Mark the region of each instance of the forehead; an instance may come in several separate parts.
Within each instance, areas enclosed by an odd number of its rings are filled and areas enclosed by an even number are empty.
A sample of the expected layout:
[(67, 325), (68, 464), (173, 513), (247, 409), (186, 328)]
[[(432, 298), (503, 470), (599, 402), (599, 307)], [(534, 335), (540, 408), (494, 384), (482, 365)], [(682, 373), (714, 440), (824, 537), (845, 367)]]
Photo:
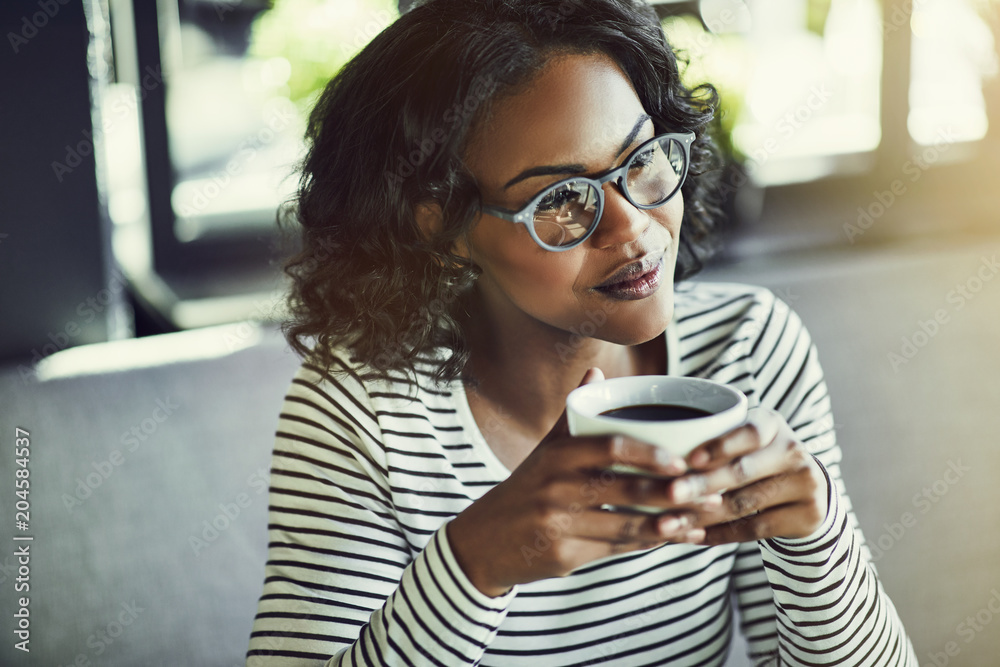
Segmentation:
[(467, 163), (484, 189), (502, 189), (504, 183), (525, 169), (544, 165), (581, 164), (598, 171), (612, 166), (618, 151), (644, 109), (628, 77), (609, 56), (597, 55), (563, 55), (551, 59), (525, 89), (514, 96), (502, 99), (494, 106), (492, 115), (477, 128), (467, 151)]

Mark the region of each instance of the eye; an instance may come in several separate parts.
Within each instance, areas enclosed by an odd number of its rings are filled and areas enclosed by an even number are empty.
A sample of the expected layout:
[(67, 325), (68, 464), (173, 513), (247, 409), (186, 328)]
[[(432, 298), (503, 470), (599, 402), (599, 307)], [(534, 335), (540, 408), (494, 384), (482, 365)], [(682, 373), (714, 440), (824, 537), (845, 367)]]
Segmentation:
[(551, 191), (537, 204), (536, 211), (547, 211), (561, 208), (579, 200), (581, 193), (565, 186), (562, 186)]
[(655, 146), (636, 155), (633, 159), (629, 166), (630, 170), (643, 168), (653, 163), (655, 159), (656, 148)]

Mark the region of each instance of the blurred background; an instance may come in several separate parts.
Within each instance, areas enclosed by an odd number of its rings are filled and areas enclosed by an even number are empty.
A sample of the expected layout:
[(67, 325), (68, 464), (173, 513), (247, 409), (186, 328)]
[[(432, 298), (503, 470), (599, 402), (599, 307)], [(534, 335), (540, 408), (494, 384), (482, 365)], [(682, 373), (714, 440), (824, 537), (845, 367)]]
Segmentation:
[[(285, 282), (279, 265), (296, 245), (278, 234), (275, 210), (294, 191), (307, 113), (329, 77), (410, 4), (393, 0), (4, 0), (0, 11), (0, 261), (0, 424), (5, 450), (17, 426), (42, 434), (30, 461), (33, 496), (10, 500), (17, 463), (9, 453), (0, 459), (3, 507), (31, 501), (37, 526), (37, 650), (32, 656), (12, 651), (6, 630), (2, 664), (168, 664), (241, 664), (264, 569), (266, 504), (255, 480), (265, 480), (280, 401), (298, 363), (279, 336)], [(683, 74), (690, 85), (711, 81), (722, 94), (717, 136), (726, 158), (721, 186), (729, 215), (723, 250), (697, 279), (767, 285), (799, 313), (812, 334), (825, 368), (845, 459), (842, 472), (883, 580), (925, 664), (995, 665), (1000, 646), (1000, 541), (998, 410), (1000, 403), (1000, 279), (1000, 169), (1000, 0), (694, 0), (654, 3), (669, 39), (688, 61)], [(13, 604), (11, 557), (0, 563), (2, 617), (9, 626)], [(120, 607), (135, 598), (144, 611), (125, 624)]]

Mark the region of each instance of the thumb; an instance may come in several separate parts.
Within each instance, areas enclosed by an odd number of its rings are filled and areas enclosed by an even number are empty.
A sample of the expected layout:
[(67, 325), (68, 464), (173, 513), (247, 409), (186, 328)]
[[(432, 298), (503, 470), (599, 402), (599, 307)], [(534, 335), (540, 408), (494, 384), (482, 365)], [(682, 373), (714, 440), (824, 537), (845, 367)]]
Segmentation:
[[(595, 382), (603, 381), (606, 378), (600, 368), (596, 367), (591, 367), (586, 372), (582, 378), (578, 386), (579, 387)], [(566, 407), (563, 411), (559, 418), (551, 430), (548, 437), (550, 438), (557, 435), (569, 435)]]
[(595, 382), (602, 381), (606, 378), (600, 368), (596, 367), (590, 367), (585, 374), (578, 386), (583, 386)]

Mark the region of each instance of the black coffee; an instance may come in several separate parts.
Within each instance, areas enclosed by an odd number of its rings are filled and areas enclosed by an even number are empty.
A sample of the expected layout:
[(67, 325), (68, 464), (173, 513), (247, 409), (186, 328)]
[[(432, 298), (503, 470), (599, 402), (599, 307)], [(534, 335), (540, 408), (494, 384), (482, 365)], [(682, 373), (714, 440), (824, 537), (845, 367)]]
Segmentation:
[(671, 421), (691, 419), (710, 416), (714, 413), (697, 408), (676, 405), (662, 404), (644, 404), (640, 405), (628, 406), (608, 410), (600, 413), (601, 415), (615, 418), (644, 421)]

